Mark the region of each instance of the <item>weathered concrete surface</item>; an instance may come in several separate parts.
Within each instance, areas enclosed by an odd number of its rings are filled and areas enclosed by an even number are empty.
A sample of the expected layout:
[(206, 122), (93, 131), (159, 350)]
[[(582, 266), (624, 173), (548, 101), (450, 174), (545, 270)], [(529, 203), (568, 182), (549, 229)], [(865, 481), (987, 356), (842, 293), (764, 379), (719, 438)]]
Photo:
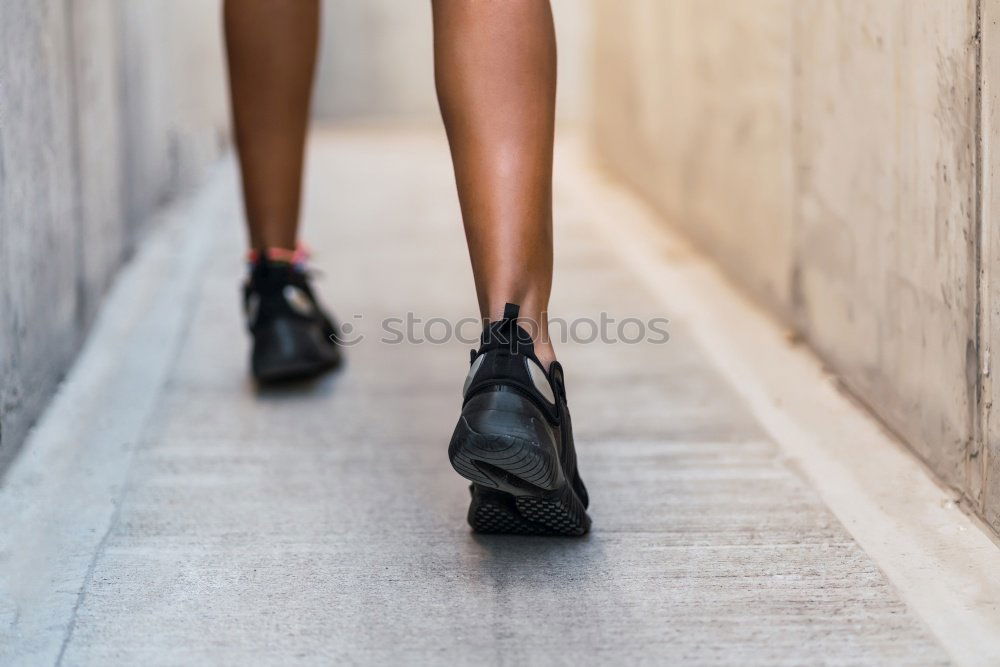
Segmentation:
[(111, 277), (137, 240), (153, 210), (197, 180), (206, 165), (216, 160), (225, 141), (226, 113), (217, 4), (199, 0), (126, 2), (103, 0), (82, 3), (51, 0), (0, 0), (0, 468), (16, 449), (75, 354)]
[(975, 346), (976, 288), (976, 3), (899, 0), (841, 4), (819, 0), (797, 4), (796, 27), (801, 38), (796, 53), (797, 204), (795, 290), (790, 296), (806, 336), (841, 375), (951, 485), (968, 490), (965, 472), (966, 449), (974, 433), (976, 354)]
[(218, 0), (158, 0), (154, 2), (120, 2), (122, 49), (119, 58), (122, 85), (128, 93), (124, 105), (125, 172), (126, 206), (130, 217), (138, 219), (195, 182), (206, 164), (213, 162), (225, 147), (228, 133), (227, 91), (222, 47), (221, 16)]
[(789, 344), (787, 328), (736, 290), (710, 257), (698, 252), (651, 207), (621, 185), (587, 169), (566, 171), (569, 164), (587, 164), (587, 160), (573, 156), (562, 159), (564, 178), (562, 184), (588, 213), (606, 248), (621, 259), (677, 321), (681, 321), (718, 372), (737, 393), (782, 452), (785, 463), (800, 472), (862, 548), (871, 556), (958, 665), (1000, 665), (1000, 551), (992, 534), (964, 508), (955, 493), (936, 482), (927, 467), (842, 389), (841, 383), (804, 344)]
[(748, 2), (717, 0), (612, 2), (595, 2), (595, 44), (594, 139), (606, 164), (652, 200), (664, 213), (725, 262), (735, 276), (765, 302), (786, 312), (791, 280), (793, 234), (791, 100), (792, 62), (788, 55), (794, 38), (788, 16), (793, 1), (775, 0)]
[(64, 2), (45, 0), (24, 0), (16, 2), (0, 2), (0, 211), (0, 458), (19, 442), (70, 361), (79, 341), (78, 289), (80, 229), (76, 221), (76, 199), (74, 174), (71, 55), (67, 39), (69, 24)]
[[(0, 513), (11, 518), (0, 557), (8, 583), (0, 599), (7, 654), (20, 663), (106, 664), (337, 663), (499, 664), (722, 663), (944, 664), (949, 660), (878, 568), (783, 457), (731, 386), (715, 372), (681, 320), (671, 322), (669, 344), (560, 345), (568, 373), (581, 461), (594, 497), (594, 534), (580, 541), (472, 536), (464, 522), (467, 486), (448, 466), (445, 446), (457, 413), (468, 345), (379, 343), (381, 319), (407, 314), (456, 320), (476, 312), (445, 139), (435, 134), (336, 132), (314, 144), (305, 234), (315, 248), (322, 292), (366, 340), (350, 348), (348, 365), (339, 375), (305, 386), (259, 391), (246, 378), (246, 343), (238, 308), (240, 226), (233, 173), (207, 192), (218, 204), (175, 213), (186, 279), (154, 278), (170, 258), (170, 235), (143, 249), (154, 261), (139, 290), (159, 296), (138, 312), (125, 284), (124, 313), (106, 312), (106, 328), (66, 387), (83, 401), (101, 401), (100, 392), (132, 396), (123, 409), (113, 401), (84, 430), (73, 429), (78, 401), (59, 401), (13, 468), (0, 497)], [(594, 209), (561, 185), (556, 194), (558, 241), (555, 310), (562, 318), (671, 316), (593, 229)], [(163, 298), (184, 301), (184, 308), (164, 308)], [(93, 461), (82, 476), (72, 460)], [(24, 542), (38, 546), (27, 555), (17, 550)], [(38, 539), (40, 525), (59, 527)], [(87, 502), (58, 502), (68, 493)]]
[(671, 0), (645, 3), (598, 2), (597, 143), (608, 165), (637, 188), (720, 261), (733, 278), (807, 338), (849, 387), (914, 448), (944, 480), (983, 506), (1000, 507), (1000, 495), (981, 497), (977, 396), (978, 373), (986, 354), (977, 346), (977, 105), (978, 3), (974, 0), (941, 3), (934, 0), (757, 2)]
[[(216, 179), (214, 188), (206, 189), (198, 198), (159, 216), (149, 243), (141, 245), (136, 260), (128, 264), (109, 295), (106, 310), (115, 314), (99, 318), (71, 375), (56, 394), (50, 411), (63, 415), (59, 420), (44, 419), (32, 432), (31, 442), (18, 456), (0, 487), (6, 515), (18, 520), (4, 522), (0, 540), (0, 664), (56, 664), (67, 627), (51, 620), (66, 617), (79, 601), (79, 586), (116, 510), (137, 438), (159, 395), (149, 388), (163, 385), (187, 323), (182, 314), (193, 305), (216, 220), (220, 220), (218, 189), (236, 184)], [(18, 660), (10, 651), (17, 646)]]
[[(124, 210), (123, 158), (126, 152), (121, 125), (126, 117), (121, 108), (124, 92), (118, 72), (121, 41), (118, 20), (118, 3), (114, 0), (96, 0), (86, 3), (64, 3), (69, 10), (71, 59), (73, 90), (71, 116), (74, 130), (72, 152), (77, 201), (76, 220), (80, 227), (78, 252), (81, 264), (76, 298), (83, 300), (78, 306), (85, 326), (96, 311), (96, 306), (114, 274), (114, 270), (129, 247), (129, 220)], [(73, 218), (62, 220), (64, 226), (73, 225)]]
[[(983, 515), (992, 526), (1000, 527), (1000, 384), (994, 381), (995, 373), (992, 349), (1000, 351), (1000, 216), (1000, 169), (986, 168), (982, 169), (981, 220), (976, 243), (979, 254), (979, 310), (980, 318), (978, 334), (981, 347), (978, 376), (980, 380), (979, 435), (969, 449), (968, 470), (971, 494)], [(996, 165), (1000, 159), (1000, 0), (984, 0), (981, 5), (982, 37), (982, 82), (981, 117), (982, 129), (980, 162), (984, 165)]]

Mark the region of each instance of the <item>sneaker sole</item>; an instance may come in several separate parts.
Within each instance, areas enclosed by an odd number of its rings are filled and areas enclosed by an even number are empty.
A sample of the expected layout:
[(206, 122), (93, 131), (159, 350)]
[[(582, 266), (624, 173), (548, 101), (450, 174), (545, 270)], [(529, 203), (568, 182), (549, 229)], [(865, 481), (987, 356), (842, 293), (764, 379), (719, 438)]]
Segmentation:
[[(473, 497), (468, 516), (469, 523), (476, 532), (530, 535), (582, 536), (589, 531), (591, 521), (581, 501), (564, 475), (556, 453), (537, 438), (524, 437), (537, 427), (538, 419), (528, 412), (491, 406), (487, 411), (491, 434), (472, 427), (469, 414), (462, 414), (449, 446), (449, 458), (456, 472), (473, 482), (472, 493)], [(500, 397), (509, 406), (515, 398)]]
[(515, 535), (579, 537), (588, 533), (591, 525), (591, 519), (571, 488), (567, 486), (547, 497), (516, 496), (500, 491), (485, 489), (475, 484), (471, 486), (473, 498), (468, 513), (468, 522), (474, 532), (485, 534), (510, 534)]
[(313, 378), (335, 369), (340, 365), (340, 359), (319, 362), (298, 362), (278, 363), (266, 365), (261, 365), (253, 371), (254, 378), (261, 384), (275, 384)]

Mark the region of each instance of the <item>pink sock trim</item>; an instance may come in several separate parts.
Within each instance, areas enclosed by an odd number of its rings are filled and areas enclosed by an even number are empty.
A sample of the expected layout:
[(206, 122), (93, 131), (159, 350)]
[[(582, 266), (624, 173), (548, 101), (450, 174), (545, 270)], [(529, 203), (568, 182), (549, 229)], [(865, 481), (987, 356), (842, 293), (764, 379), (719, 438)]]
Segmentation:
[[(307, 263), (311, 253), (305, 244), (299, 243), (294, 250), (277, 247), (269, 247), (264, 249), (264, 255), (269, 261), (283, 262), (299, 266), (303, 266)], [(261, 254), (258, 249), (250, 249), (247, 253), (247, 261), (251, 264), (255, 264), (260, 260)]]

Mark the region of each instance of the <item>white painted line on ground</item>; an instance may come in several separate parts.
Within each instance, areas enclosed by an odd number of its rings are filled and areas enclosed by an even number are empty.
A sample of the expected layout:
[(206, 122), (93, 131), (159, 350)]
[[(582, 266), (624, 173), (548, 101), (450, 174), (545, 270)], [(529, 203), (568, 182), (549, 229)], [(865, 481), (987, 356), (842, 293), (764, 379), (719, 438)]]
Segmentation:
[(1000, 550), (975, 520), (965, 515), (916, 458), (890, 437), (873, 417), (840, 392), (812, 353), (788, 343), (784, 330), (738, 292), (711, 263), (670, 230), (649, 207), (599, 173), (579, 145), (568, 145), (559, 163), (561, 189), (578, 197), (596, 222), (595, 227), (667, 309), (667, 315), (683, 321), (723, 376), (729, 380), (788, 458), (789, 463), (801, 471), (835, 515), (896, 586), (905, 602), (919, 615), (952, 658), (961, 665), (1000, 665)]

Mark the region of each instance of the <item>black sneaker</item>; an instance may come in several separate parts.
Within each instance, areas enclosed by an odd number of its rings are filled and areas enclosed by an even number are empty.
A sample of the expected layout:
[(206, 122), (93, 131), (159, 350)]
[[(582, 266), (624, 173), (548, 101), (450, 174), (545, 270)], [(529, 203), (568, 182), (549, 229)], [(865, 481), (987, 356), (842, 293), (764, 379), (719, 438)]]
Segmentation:
[(546, 374), (536, 356), (530, 335), (516, 323), (520, 306), (507, 303), (502, 321), (492, 323), (483, 333), (480, 350), (472, 352), (471, 368), (465, 384), (462, 413), (450, 442), (449, 455), (452, 465), (459, 474), (472, 481), (468, 520), (475, 532), (579, 536), (588, 532), (591, 521), (586, 512), (588, 494), (578, 472), (562, 367), (554, 361)]
[(337, 366), (341, 360), (341, 352), (336, 341), (337, 331), (335, 323), (319, 304), (310, 285), (307, 272), (291, 263), (272, 261), (262, 257), (257, 261), (243, 290), (244, 304), (248, 327), (253, 337), (251, 360), (252, 373), (259, 382), (271, 382), (309, 378)]

